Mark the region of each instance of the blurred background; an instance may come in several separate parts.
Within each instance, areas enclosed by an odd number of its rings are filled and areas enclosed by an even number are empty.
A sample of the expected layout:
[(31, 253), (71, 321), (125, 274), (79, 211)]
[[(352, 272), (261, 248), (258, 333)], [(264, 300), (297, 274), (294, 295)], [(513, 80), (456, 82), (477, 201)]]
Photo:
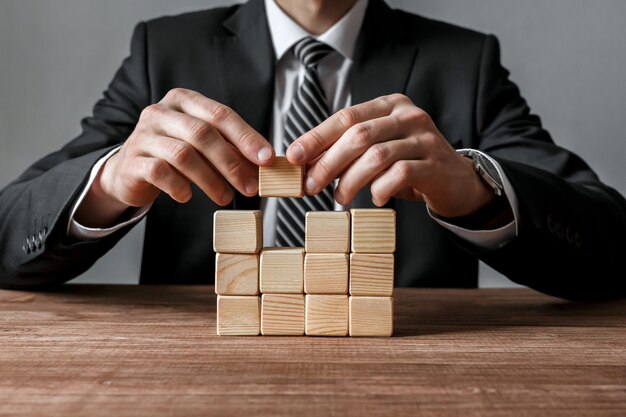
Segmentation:
[[(582, 156), (606, 183), (626, 194), (626, 60), (626, 0), (404, 0), (387, 2), (392, 6), (497, 35), (501, 42), (504, 65), (511, 70), (511, 76), (557, 142)], [(0, 189), (6, 185), (37, 159), (57, 149), (78, 134), (80, 118), (88, 115), (128, 51), (131, 32), (136, 22), (159, 16), (229, 4), (234, 1), (184, 0), (0, 0)], [(72, 282), (113, 283), (136, 283), (138, 279), (143, 235), (142, 223), (89, 271)], [(512, 282), (481, 264), (480, 286), (485, 287), (511, 286)]]

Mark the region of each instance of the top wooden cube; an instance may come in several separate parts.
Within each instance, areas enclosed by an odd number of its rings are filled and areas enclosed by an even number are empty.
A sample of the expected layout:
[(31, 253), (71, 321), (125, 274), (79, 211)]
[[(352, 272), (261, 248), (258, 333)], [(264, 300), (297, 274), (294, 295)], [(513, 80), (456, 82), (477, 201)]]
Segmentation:
[(214, 212), (214, 232), (213, 241), (214, 251), (220, 253), (246, 253), (251, 254), (260, 252), (263, 242), (263, 226), (262, 211), (258, 210), (222, 210)]
[(306, 228), (305, 249), (307, 253), (350, 253), (350, 213), (343, 211), (335, 212), (321, 211), (315, 212), (306, 212)]
[(396, 212), (392, 209), (353, 209), (350, 211), (351, 217), (351, 249), (353, 253), (391, 253), (395, 252), (396, 246)]
[(271, 166), (263, 166), (259, 167), (259, 197), (304, 197), (304, 192), (303, 183), (304, 167), (293, 165), (283, 156), (277, 156), (274, 162)]

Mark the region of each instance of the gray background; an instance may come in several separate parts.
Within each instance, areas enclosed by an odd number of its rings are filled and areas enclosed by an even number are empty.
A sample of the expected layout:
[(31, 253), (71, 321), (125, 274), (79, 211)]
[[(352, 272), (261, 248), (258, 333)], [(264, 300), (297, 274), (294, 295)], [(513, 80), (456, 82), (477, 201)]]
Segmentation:
[[(623, 123), (626, 104), (626, 33), (626, 2), (622, 0), (439, 0), (423, 1), (390, 1), (395, 6), (497, 35), (501, 41), (504, 62), (535, 112), (540, 115), (558, 143), (575, 151), (590, 163), (605, 182), (626, 193), (626, 144)], [(6, 185), (36, 159), (58, 148), (79, 133), (79, 119), (88, 114), (127, 52), (132, 28), (136, 22), (158, 16), (231, 3), (227, 1), (193, 0), (0, 0), (0, 187)], [(143, 230), (142, 224), (85, 275), (74, 281), (135, 283), (138, 277)], [(510, 282), (487, 268), (482, 268), (481, 286), (508, 286)]]

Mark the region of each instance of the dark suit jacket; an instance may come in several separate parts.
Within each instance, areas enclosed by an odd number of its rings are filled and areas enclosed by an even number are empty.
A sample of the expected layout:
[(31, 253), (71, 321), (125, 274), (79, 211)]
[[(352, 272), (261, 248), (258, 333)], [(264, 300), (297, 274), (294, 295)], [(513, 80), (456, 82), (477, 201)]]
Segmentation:
[[(480, 250), (448, 233), (428, 216), (423, 203), (395, 200), (389, 205), (397, 210), (398, 238), (396, 264), (396, 286), (476, 287), (478, 258), (517, 282), (547, 293), (568, 298), (597, 298), (623, 295), (621, 258), (626, 252), (626, 201), (615, 191), (603, 184), (579, 157), (555, 145), (501, 66), (497, 38), (388, 8), (381, 0), (371, 0), (357, 43), (351, 77), (352, 101), (357, 103), (395, 92), (402, 92), (429, 113), (443, 134), (456, 147), (469, 147), (487, 152), (499, 161), (520, 199), (519, 237), (499, 250)], [(251, 0), (248, 4), (161, 18), (137, 25), (129, 54), (90, 117), (82, 120), (83, 133), (60, 150), (38, 161), (0, 193), (0, 284), (4, 287), (31, 287), (65, 282), (86, 270), (124, 235), (124, 231), (94, 242), (75, 242), (65, 236), (69, 212), (94, 163), (113, 147), (123, 142), (132, 131), (143, 108), (160, 100), (173, 87), (189, 88), (230, 106), (263, 135), (269, 132), (273, 97), (275, 59), (262, 0)], [(148, 215), (141, 277), (141, 283), (213, 283), (212, 214), (218, 207), (196, 188), (191, 202), (180, 205), (161, 194)], [(260, 200), (236, 196), (232, 209), (257, 208)], [(372, 207), (369, 191), (364, 189), (355, 201), (357, 206)]]

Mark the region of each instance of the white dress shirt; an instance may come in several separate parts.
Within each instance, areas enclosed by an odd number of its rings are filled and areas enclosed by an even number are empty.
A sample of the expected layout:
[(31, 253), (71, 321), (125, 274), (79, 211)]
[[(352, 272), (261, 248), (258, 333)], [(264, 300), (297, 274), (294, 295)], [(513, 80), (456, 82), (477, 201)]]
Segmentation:
[[(320, 61), (318, 68), (319, 78), (327, 97), (331, 113), (351, 105), (349, 75), (356, 40), (362, 24), (368, 0), (358, 0), (349, 12), (324, 33), (318, 36), (310, 34), (292, 19), (272, 0), (265, 0), (268, 23), (276, 58), (275, 89), (270, 137), (277, 155), (282, 155), (285, 151), (282, 144), (284, 121), (294, 95), (304, 75), (304, 68), (293, 54), (292, 46), (305, 37), (310, 36), (331, 46), (335, 51)], [(516, 197), (510, 183), (499, 165), (493, 159), (489, 158), (497, 168), (503, 180), (504, 190), (513, 210), (515, 220), (500, 229), (479, 231), (465, 229), (445, 222), (431, 215), (434, 220), (462, 238), (487, 249), (500, 247), (517, 235), (518, 206)], [(103, 164), (116, 151), (114, 150), (99, 161), (92, 170), (88, 183), (76, 202), (73, 209), (68, 227), (68, 234), (82, 240), (101, 238), (141, 219), (148, 211), (150, 206), (140, 208), (130, 215), (131, 219), (110, 228), (100, 229), (87, 228), (74, 220), (74, 214)], [(276, 198), (262, 199), (261, 207), (264, 212), (264, 246), (274, 246), (277, 206)], [(344, 207), (335, 202), (335, 210), (345, 210), (350, 207)]]

